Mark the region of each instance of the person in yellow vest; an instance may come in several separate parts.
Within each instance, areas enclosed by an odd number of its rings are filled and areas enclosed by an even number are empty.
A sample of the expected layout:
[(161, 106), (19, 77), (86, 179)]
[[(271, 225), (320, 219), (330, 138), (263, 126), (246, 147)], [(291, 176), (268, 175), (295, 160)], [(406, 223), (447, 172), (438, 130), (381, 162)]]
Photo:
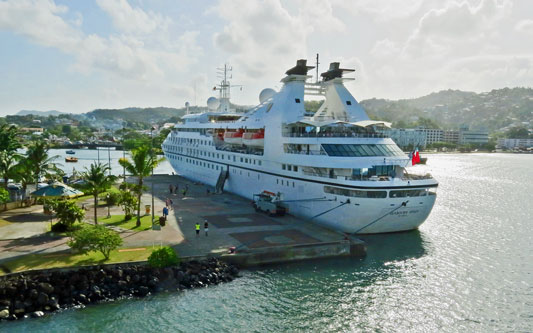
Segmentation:
[(200, 225), (197, 221), (195, 227), (196, 232), (196, 236), (198, 237), (200, 232)]

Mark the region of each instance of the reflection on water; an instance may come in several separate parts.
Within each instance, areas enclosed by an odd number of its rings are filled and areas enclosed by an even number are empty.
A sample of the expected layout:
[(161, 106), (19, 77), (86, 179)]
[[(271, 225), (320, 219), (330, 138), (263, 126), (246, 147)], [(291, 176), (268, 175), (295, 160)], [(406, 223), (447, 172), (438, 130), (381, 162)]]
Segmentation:
[(440, 183), (437, 200), (433, 211), (419, 231), (390, 234), (362, 236), (368, 246), (368, 256), (362, 259), (350, 258), (325, 260), (264, 267), (243, 272), (243, 277), (227, 284), (181, 293), (160, 294), (148, 299), (126, 301), (64, 312), (44, 319), (2, 324), (6, 332), (49, 331), (191, 331), (214, 332), (310, 331), (325, 332), (349, 331), (416, 332), (478, 332), (507, 331), (530, 332), (533, 325), (533, 264), (533, 235), (531, 224), (533, 213), (533, 155), (494, 154), (430, 155), (426, 166), (415, 166), (421, 173), (432, 172)]

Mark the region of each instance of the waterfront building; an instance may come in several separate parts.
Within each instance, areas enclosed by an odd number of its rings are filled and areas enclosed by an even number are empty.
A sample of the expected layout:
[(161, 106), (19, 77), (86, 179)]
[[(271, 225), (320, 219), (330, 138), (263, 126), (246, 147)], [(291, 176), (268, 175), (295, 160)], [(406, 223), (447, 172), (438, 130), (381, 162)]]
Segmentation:
[(419, 128), (415, 129), (424, 134), (426, 138), (426, 145), (430, 145), (437, 142), (442, 142), (443, 140), (443, 130), (439, 129)]
[(453, 130), (446, 130), (444, 131), (443, 132), (443, 142), (452, 143), (459, 143), (459, 131)]
[(465, 145), (467, 144), (478, 145), (487, 144), (488, 142), (488, 131), (480, 130), (470, 130), (467, 128), (462, 128), (459, 132), (459, 144)]
[(498, 141), (498, 145), (502, 148), (511, 149), (522, 149), (533, 148), (533, 139), (522, 139), (507, 138), (503, 139), (499, 139)]
[(406, 129), (399, 128), (395, 129), (390, 129), (385, 131), (385, 134), (389, 136), (400, 148), (404, 149), (417, 147), (422, 148), (426, 148), (426, 133), (419, 131), (415, 129)]

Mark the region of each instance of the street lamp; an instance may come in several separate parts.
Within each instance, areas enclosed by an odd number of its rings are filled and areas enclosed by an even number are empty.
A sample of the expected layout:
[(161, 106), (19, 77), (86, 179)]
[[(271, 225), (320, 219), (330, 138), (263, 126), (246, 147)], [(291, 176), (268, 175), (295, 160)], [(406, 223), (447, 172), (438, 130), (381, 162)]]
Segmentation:
[(110, 212), (110, 203), (109, 199), (110, 197), (109, 193), (107, 193), (106, 198), (108, 211), (107, 212), (107, 218), (110, 218), (111, 217)]
[[(124, 126), (122, 134), (122, 144), (123, 156), (123, 160), (125, 160), (125, 146), (124, 137), (126, 128)], [(124, 182), (126, 181), (125, 170), (125, 165), (123, 165), (123, 176)]]
[(155, 181), (153, 177), (153, 157), (154, 159), (153, 152), (153, 132), (155, 129), (153, 125), (150, 130), (151, 142), (151, 147), (150, 154), (152, 161), (152, 167), (151, 171), (152, 179), (151, 185), (152, 199), (152, 225), (153, 227), (155, 217), (154, 208), (155, 210), (154, 201), (154, 181)]

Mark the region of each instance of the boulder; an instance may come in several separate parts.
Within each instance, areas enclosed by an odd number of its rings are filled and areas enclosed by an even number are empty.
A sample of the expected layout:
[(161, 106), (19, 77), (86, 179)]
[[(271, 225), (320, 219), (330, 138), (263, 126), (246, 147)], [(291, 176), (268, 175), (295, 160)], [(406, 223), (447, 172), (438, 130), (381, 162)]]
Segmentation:
[(49, 296), (45, 293), (44, 292), (40, 292), (38, 295), (37, 299), (37, 303), (40, 305), (45, 305), (47, 304), (49, 300)]
[(10, 313), (8, 309), (4, 309), (0, 311), (0, 319), (8, 319), (10, 315)]
[(33, 318), (36, 318), (44, 316), (44, 312), (42, 311), (36, 311), (34, 312), (33, 312), (29, 315)]
[(54, 292), (54, 288), (51, 284), (47, 283), (40, 283), (39, 286), (42, 292), (49, 294)]

